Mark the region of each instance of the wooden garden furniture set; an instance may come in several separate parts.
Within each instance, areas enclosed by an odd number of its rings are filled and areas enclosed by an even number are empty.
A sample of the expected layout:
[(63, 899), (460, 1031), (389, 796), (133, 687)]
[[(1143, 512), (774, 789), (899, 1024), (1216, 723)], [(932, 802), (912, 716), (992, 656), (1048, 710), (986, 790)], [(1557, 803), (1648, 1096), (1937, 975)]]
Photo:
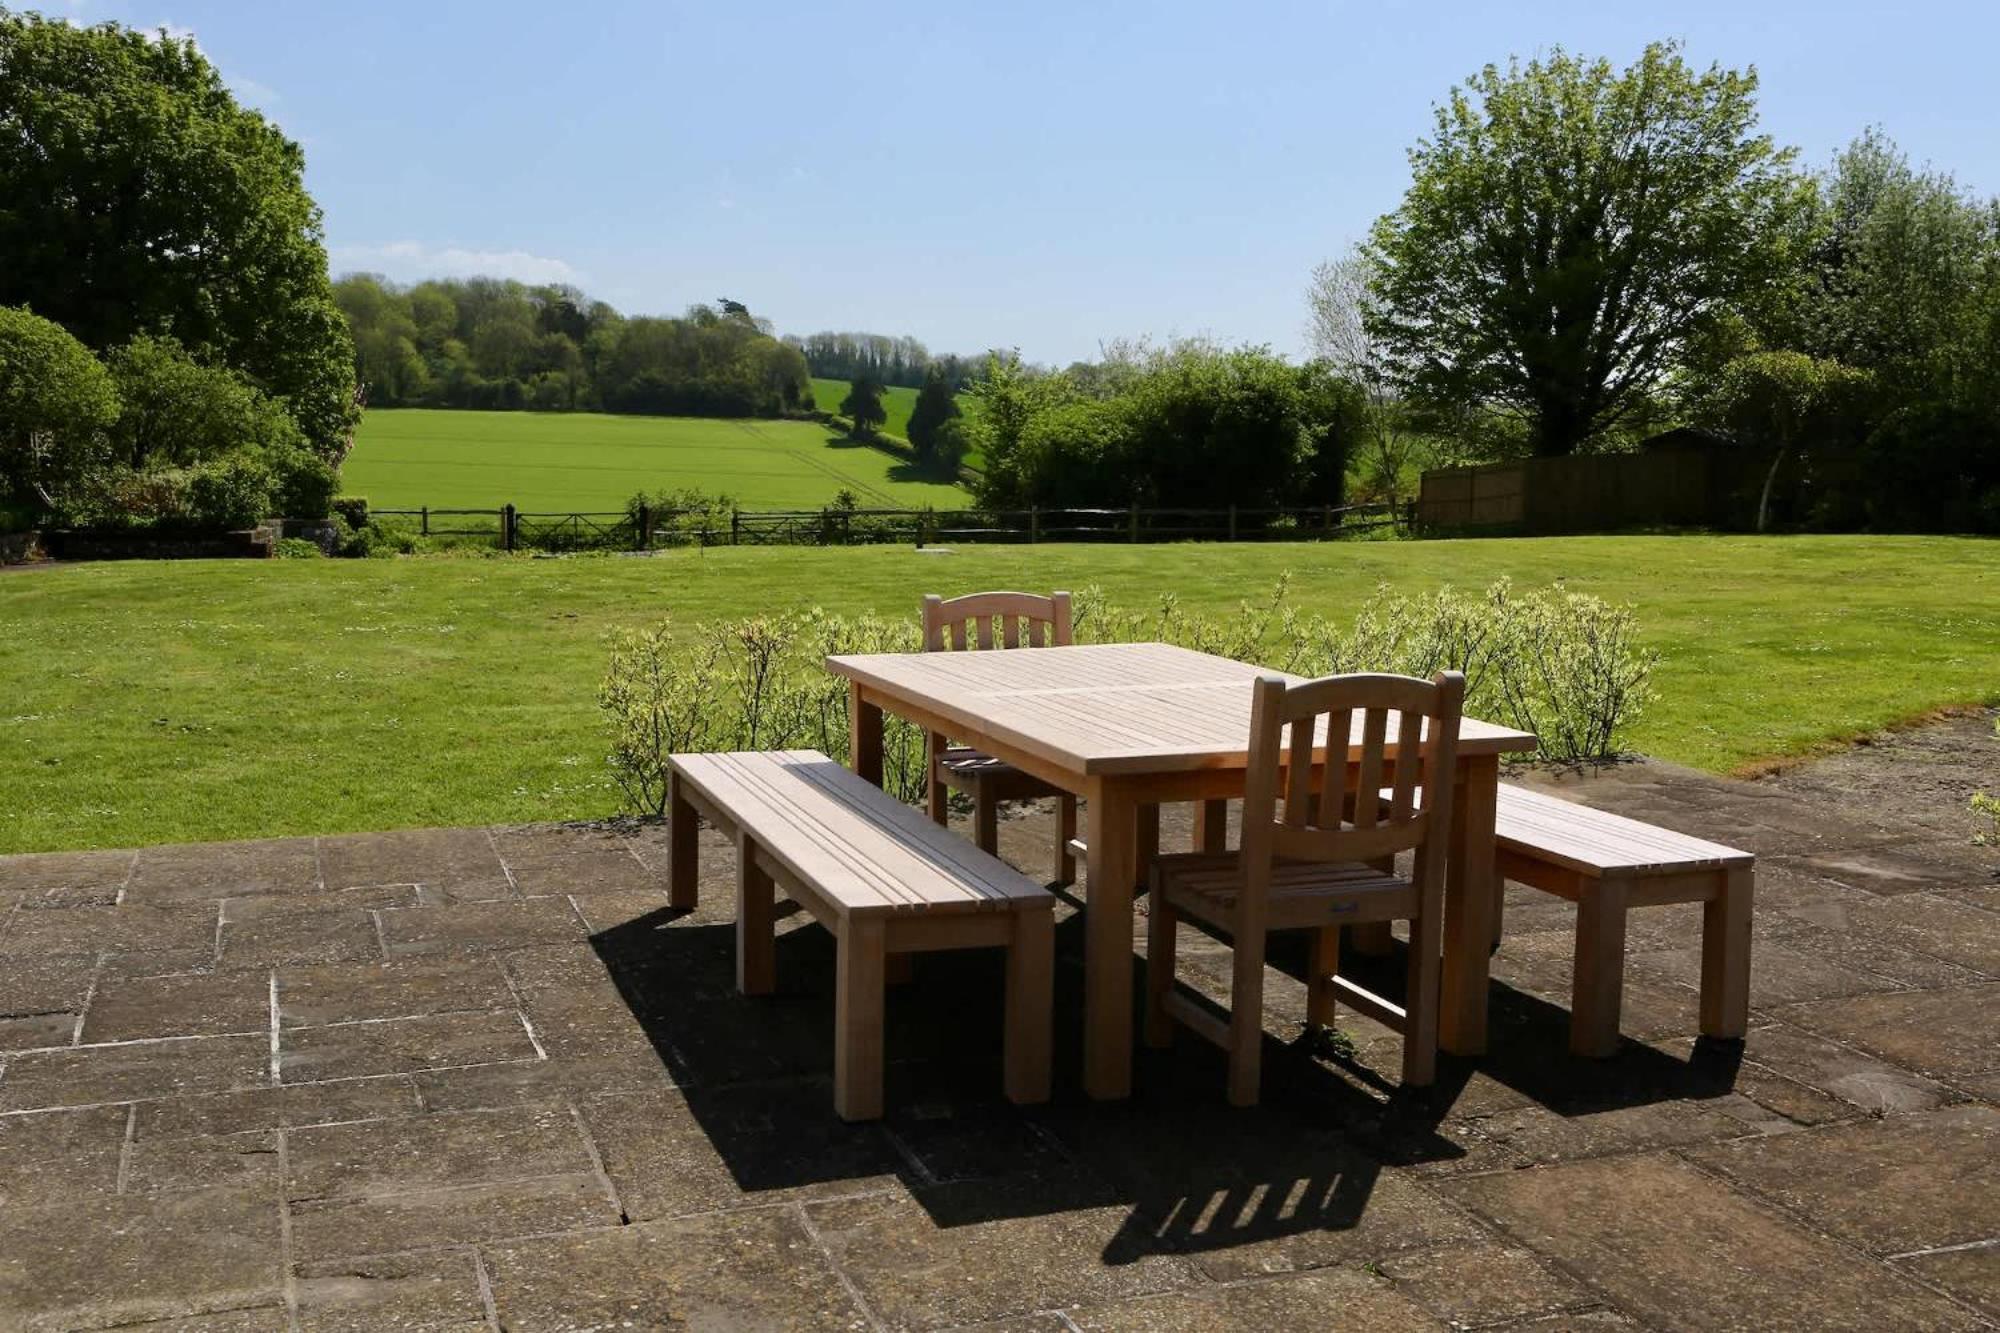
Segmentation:
[[(1053, 895), (995, 857), (998, 802), (1052, 794), (1059, 802), (1056, 879), (1073, 879), (1072, 857), (1086, 859), (1083, 1087), (1096, 1099), (1129, 1095), (1132, 1069), (1132, 916), (1136, 887), (1151, 884), (1145, 1039), (1159, 1044), (1184, 1024), (1229, 1052), (1229, 1099), (1247, 1105), (1258, 1098), (1265, 940), (1271, 930), (1310, 930), (1309, 1021), (1324, 1025), (1343, 1002), (1403, 1032), (1405, 1083), (1430, 1083), (1437, 1050), (1475, 1056), (1485, 1049), (1489, 948), (1497, 936), (1502, 875), (1579, 903), (1572, 1048), (1594, 1056), (1615, 1048), (1625, 910), (1662, 902), (1706, 903), (1700, 1018), (1705, 1035), (1740, 1039), (1746, 1024), (1752, 860), (1746, 854), (1498, 783), (1500, 755), (1533, 749), (1533, 735), (1462, 716), (1463, 679), (1364, 675), (1305, 681), (1165, 644), (1071, 645), (1067, 598), (1006, 593), (924, 602), (925, 653), (832, 656), (826, 668), (848, 680), (851, 774), (819, 753), (675, 756), (671, 779), (672, 901), (690, 908), (696, 897), (695, 812), (734, 837), (738, 855), (738, 984), (748, 994), (770, 989), (774, 891), (802, 904), (837, 938), (836, 1111), (852, 1120), (881, 1114), (883, 986), (899, 954), (995, 944), (1008, 949), (1004, 1085), (1016, 1102), (1048, 1096)], [(1185, 915), (1228, 935), (1234, 954), (1231, 1008), (1221, 1016), (1173, 984), (1174, 924)], [(884, 713), (906, 718), (930, 737), (929, 819), (881, 793)], [(1339, 972), (1340, 929), (1378, 941), (1394, 920), (1410, 923), (1401, 1002), (1364, 991)], [(1193, 854), (1160, 855), (1157, 807), (1176, 800), (1200, 803)], [(974, 843), (942, 828), (952, 787), (974, 799)], [(1239, 848), (1224, 847), (1226, 802), (1244, 801)], [(1088, 838), (1074, 837), (1077, 800), (1088, 804)]]

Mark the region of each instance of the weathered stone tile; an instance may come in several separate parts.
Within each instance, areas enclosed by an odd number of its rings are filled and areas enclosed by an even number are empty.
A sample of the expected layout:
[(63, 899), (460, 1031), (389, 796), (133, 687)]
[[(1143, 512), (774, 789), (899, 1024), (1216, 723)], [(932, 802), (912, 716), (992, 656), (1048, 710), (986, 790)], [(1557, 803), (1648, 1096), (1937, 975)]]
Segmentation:
[(50, 1013), (0, 1018), (0, 1052), (33, 1050), (40, 1048), (71, 1045), (75, 1034), (78, 1016), (71, 1013)]
[(315, 966), (281, 967), (277, 973), (281, 1025), (287, 1028), (452, 1012), (509, 1008), (515, 1004), (504, 975), (494, 960), (426, 958), (392, 963), (338, 963)]
[(628, 891), (610, 891), (577, 897), (575, 906), (592, 936), (615, 934), (623, 952), (635, 952), (644, 945), (634, 937), (663, 930), (675, 919), (685, 919), (685, 915), (670, 908), (665, 888)]
[(1499, 1113), (1475, 1122), (1477, 1135), (1501, 1143), (1534, 1163), (1594, 1157), (1640, 1149), (1706, 1143), (1740, 1136), (1751, 1131), (1744, 1121), (1709, 1103), (1673, 1100), (1652, 1102), (1565, 1114), (1537, 1106)]
[(1025, 1182), (973, 1182), (809, 1204), (805, 1208), (834, 1260), (888, 1325), (901, 1328), (933, 1328), (1075, 1305), (1092, 1305), (1191, 1286), (1200, 1280), (1187, 1260), (1168, 1254), (1133, 1223), (1131, 1212), (1097, 1185), (1056, 1178)]
[(0, 965), (0, 1015), (12, 1017), (52, 1013), (80, 1013), (90, 993), (98, 967), (97, 958), (88, 954), (62, 954), (50, 956), (9, 956)]
[(219, 1188), (140, 1196), (110, 1196), (0, 1212), (0, 1328), (93, 1327), (271, 1304), (281, 1297), (280, 1216), (271, 1191)]
[[(1755, 941), (1752, 952), (1750, 996), (1753, 1008), (1763, 1009), (1796, 1002), (1839, 997), (1900, 988), (1894, 980), (1858, 970), (1799, 947), (1768, 939)], [(1684, 948), (1630, 954), (1627, 977), (1641, 976), (1699, 991), (1702, 952), (1698, 944)]]
[(504, 1061), (537, 1059), (540, 1054), (515, 1010), (452, 1013), (284, 1030), (280, 1035), (279, 1066), (284, 1083), (301, 1083)]
[(637, 1061), (621, 1056), (592, 1060), (523, 1061), (424, 1071), (413, 1075), (426, 1112), (492, 1109), (553, 1101), (572, 1094), (632, 1093), (665, 1090), (673, 1084), (659, 1057), (652, 1055)]
[(203, 1096), (188, 1096), (140, 1104), (135, 1131), (137, 1141), (311, 1126), (417, 1115), (422, 1111), (410, 1080), (403, 1076), (346, 1080), (290, 1086), (270, 1086)]
[(1753, 973), (1758, 966), (1757, 951), (1770, 941), (1802, 949), (1832, 963), (1852, 969), (1857, 975), (1884, 978), (1896, 989), (1927, 989), (1974, 984), (1982, 979), (1981, 973), (1936, 956), (1908, 949), (1880, 937), (1854, 933), (1844, 926), (1847, 904), (1833, 903), (1801, 908), (1794, 912), (1759, 916), (1753, 948)]
[(1948, 989), (1880, 994), (1789, 1007), (1781, 1012), (1785, 1020), (1806, 1029), (1832, 1036), (1912, 1070), (1949, 1077), (1978, 1074), (2000, 1068), (2000, 1026), (1992, 1017), (2000, 1008), (2000, 982)]
[(1565, 1275), (1557, 1273), (1525, 1249), (1488, 1243), (1474, 1244), (1396, 1255), (1382, 1261), (1378, 1268), (1404, 1295), (1457, 1328), (1485, 1325), (1589, 1307), (1596, 1298)]
[(142, 1323), (116, 1325), (122, 1332), (128, 1330), (132, 1333), (284, 1333), (292, 1327), (284, 1305), (263, 1305), (249, 1308), (209, 1312), (184, 1319), (148, 1320)]
[(631, 893), (665, 889), (665, 875), (648, 867), (626, 848), (612, 850), (586, 851), (528, 859), (509, 858), (508, 867), (517, 887), (523, 895), (589, 895), (605, 893)]
[(122, 884), (110, 883), (98, 885), (85, 885), (51, 888), (21, 896), (18, 905), (21, 911), (58, 910), (79, 907), (107, 907), (117, 905), (123, 896)]
[(381, 960), (382, 951), (371, 903), (379, 896), (371, 892), (350, 898), (347, 894), (315, 894), (284, 897), (230, 899), (223, 904), (220, 967), (227, 969), (267, 969), (278, 966)]
[(1130, 1301), (1066, 1311), (1068, 1319), (1084, 1333), (1144, 1333), (1170, 1328), (1191, 1333), (1230, 1333), (1235, 1330), (1341, 1327), (1393, 1333), (1423, 1333), (1447, 1328), (1384, 1281), (1356, 1268), (1335, 1268), (1278, 1279), (1144, 1297)]
[(1825, 1127), (1805, 1132), (1720, 1145), (1691, 1154), (1695, 1159), (1812, 1219), (1814, 1224), (1863, 1249), (1885, 1255), (2000, 1237), (2000, 1193), (1993, 1178), (1994, 1163), (2000, 1160), (2000, 1110), (1984, 1105), (1962, 1105), (1921, 1113)]
[(27, 1053), (9, 1057), (0, 1085), (0, 1111), (51, 1108), (225, 1091), (267, 1084), (271, 1074), (268, 1036), (224, 1036), (129, 1043)]
[(129, 877), (136, 855), (131, 849), (75, 852), (19, 854), (0, 856), (0, 895), (15, 894), (38, 896), (54, 891), (83, 887), (123, 885)]
[(1892, 1328), (1960, 1329), (1974, 1326), (1967, 1313), (1879, 1266), (1854, 1262), (1851, 1252), (1795, 1226), (1691, 1166), (1658, 1156), (1626, 1157), (1460, 1179), (1440, 1186), (1535, 1250), (1586, 1279), (1624, 1310), (1665, 1327), (1860, 1330)]
[(191, 1138), (153, 1139), (133, 1143), (128, 1162), (125, 1189), (134, 1194), (224, 1186), (271, 1190), (276, 1183), (279, 1159), (277, 1136), (273, 1131), (258, 1130)]
[(528, 861), (548, 859), (559, 855), (617, 852), (626, 851), (627, 841), (620, 830), (606, 824), (584, 822), (580, 823), (497, 826), (489, 830), (494, 844), (502, 858), (511, 865), (515, 860)]
[(1924, 891), (1856, 904), (1831, 904), (1819, 909), (1814, 919), (1830, 928), (1879, 939), (1989, 975), (2000, 975), (2000, 914)]
[(293, 1200), (392, 1194), (593, 1170), (573, 1116), (565, 1106), (439, 1114), (287, 1131), (290, 1174), (286, 1195)]
[(196, 974), (101, 982), (84, 1024), (83, 1039), (86, 1043), (269, 1031), (271, 1020), (268, 977), (254, 973), (242, 972), (208, 975)]
[(368, 885), (421, 885), (442, 889), (496, 890), (495, 896), (507, 896), (507, 878), (499, 856), (482, 829), (424, 829), (328, 836), (318, 840), (321, 875), (329, 890)]
[(1949, 867), (1916, 847), (1906, 845), (1874, 847), (1824, 852), (1802, 858), (1800, 865), (1809, 871), (1876, 894), (1892, 895), (1922, 890), (1930, 887), (1949, 874)]
[(123, 1145), (129, 1110), (122, 1106), (93, 1106), (86, 1109), (0, 1114), (0, 1157), (29, 1162), (73, 1155), (80, 1152)]
[(1940, 1083), (1780, 1022), (1754, 1028), (1745, 1041), (1745, 1058), (1868, 1112), (1909, 1112), (1929, 1109), (1949, 1099), (1949, 1093)]
[(380, 913), (381, 928), (389, 957), (445, 952), (467, 953), (517, 949), (537, 944), (583, 939), (587, 932), (566, 898), (543, 898), (530, 901), (458, 904), (446, 907), (418, 907)]
[[(1573, 931), (1508, 934), (1500, 955), (1495, 958), (1493, 974), (1503, 985), (1544, 1002), (1558, 1012), (1547, 1015), (1567, 1025), (1573, 986)], [(1661, 979), (1641, 969), (1628, 968), (1621, 991), (1620, 1032), (1637, 1042), (1693, 1032), (1698, 1028), (1698, 993), (1685, 986)]]
[(590, 1098), (580, 1106), (585, 1122), (627, 1215), (635, 1222), (718, 1209), (889, 1188), (902, 1164), (877, 1125), (847, 1125), (830, 1112), (830, 1089), (822, 1084), (768, 1086), (716, 1094), (682, 1094), (674, 1091)]
[(602, 1328), (770, 1328), (854, 1331), (868, 1324), (801, 1223), (784, 1210), (761, 1210), (639, 1225), (516, 1243), (487, 1251), (494, 1299), (502, 1327), (527, 1331)]
[(312, 1200), (292, 1205), (293, 1251), (301, 1259), (315, 1261), (409, 1249), (480, 1244), (590, 1227), (616, 1226), (621, 1219), (600, 1178), (587, 1172), (366, 1197)]
[(1900, 1258), (1894, 1261), (1894, 1266), (1938, 1286), (1995, 1321), (2000, 1323), (2000, 1241), (1977, 1246), (1959, 1248)]
[(218, 914), (213, 904), (166, 907), (128, 904), (117, 907), (80, 907), (57, 911), (17, 912), (0, 944), (0, 956), (11, 958), (61, 954), (94, 954), (105, 951), (134, 952), (213, 949)]
[(487, 1325), (475, 1262), (468, 1252), (384, 1256), (300, 1265), (296, 1274), (300, 1333), (375, 1333), (384, 1329), (417, 1330), (485, 1329)]
[(130, 1108), (111, 1106), (77, 1110), (0, 1115), (0, 1211), (29, 1208), (99, 1194), (116, 1191)]
[(140, 851), (127, 888), (127, 902), (152, 903), (190, 902), (259, 894), (313, 892), (321, 887), (313, 840), (307, 837), (227, 843), (184, 844), (148, 848)]

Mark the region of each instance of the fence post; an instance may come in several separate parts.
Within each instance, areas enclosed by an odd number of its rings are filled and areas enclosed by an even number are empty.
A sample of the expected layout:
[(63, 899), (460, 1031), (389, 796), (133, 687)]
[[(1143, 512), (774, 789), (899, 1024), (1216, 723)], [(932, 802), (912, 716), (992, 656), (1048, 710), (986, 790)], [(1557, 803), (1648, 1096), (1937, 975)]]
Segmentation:
[(730, 543), (733, 547), (739, 543), (740, 509), (732, 505), (731, 518), (731, 538)]
[(1236, 541), (1238, 537), (1237, 506), (1232, 503), (1228, 508), (1228, 540), (1232, 542)]
[(651, 509), (649, 504), (642, 502), (639, 508), (637, 532), (638, 549), (643, 551), (651, 549), (653, 526)]
[(507, 503), (501, 512), (503, 549), (508, 552), (513, 552), (516, 548), (517, 534), (516, 530), (517, 510), (513, 503)]
[(427, 538), (430, 534), (428, 519), (428, 508), (426, 504), (420, 511), (421, 517), (421, 535)]
[(1038, 506), (1031, 506), (1029, 513), (1029, 536), (1031, 544), (1036, 544), (1039, 539), (1039, 513)]
[(1139, 539), (1139, 508), (1135, 501), (1130, 506), (1129, 517), (1128, 540), (1133, 543), (1137, 543)]

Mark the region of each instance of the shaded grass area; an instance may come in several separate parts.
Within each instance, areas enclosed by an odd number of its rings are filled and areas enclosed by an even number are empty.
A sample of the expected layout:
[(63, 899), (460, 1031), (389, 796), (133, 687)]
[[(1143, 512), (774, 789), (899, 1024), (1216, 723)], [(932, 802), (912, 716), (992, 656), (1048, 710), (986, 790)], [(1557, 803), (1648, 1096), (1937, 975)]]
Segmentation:
[(1222, 610), (1263, 594), (1288, 569), (1300, 607), (1344, 616), (1383, 581), (1411, 590), (1511, 577), (1525, 585), (1552, 581), (1636, 605), (1647, 643), (1663, 652), (1656, 703), (1629, 740), (1644, 752), (1718, 772), (1806, 752), (1936, 707), (2000, 700), (2000, 543), (1975, 539), (1626, 537), (1252, 546), (972, 547), (937, 555), (902, 548), (681, 550), (640, 558), (134, 563), (61, 567), (0, 577), (0, 852), (594, 816), (616, 809), (594, 702), (609, 628), (672, 614), (678, 624), (811, 606), (912, 616), (924, 591), (1101, 586), (1121, 604), (1143, 605), (1172, 590), (1188, 605)]
[(817, 422), (421, 409), (380, 409), (367, 412), (344, 470), (343, 490), (367, 497), (377, 508), (496, 508), (510, 502), (529, 512), (616, 511), (635, 491), (692, 488), (733, 497), (746, 508), (819, 508), (846, 488), (871, 507), (959, 507), (966, 494), (955, 486), (913, 479), (903, 463), (876, 450), (858, 449)]

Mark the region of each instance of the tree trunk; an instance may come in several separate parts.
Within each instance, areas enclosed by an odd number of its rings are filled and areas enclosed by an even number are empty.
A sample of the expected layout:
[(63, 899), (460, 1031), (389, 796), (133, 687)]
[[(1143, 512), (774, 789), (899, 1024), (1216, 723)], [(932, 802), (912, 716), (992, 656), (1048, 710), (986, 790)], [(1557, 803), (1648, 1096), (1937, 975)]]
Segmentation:
[(1776, 478), (1781, 466), (1789, 452), (1788, 447), (1781, 447), (1776, 453), (1764, 481), (1759, 501), (1756, 530), (1761, 534), (1767, 531), (1770, 502)]

